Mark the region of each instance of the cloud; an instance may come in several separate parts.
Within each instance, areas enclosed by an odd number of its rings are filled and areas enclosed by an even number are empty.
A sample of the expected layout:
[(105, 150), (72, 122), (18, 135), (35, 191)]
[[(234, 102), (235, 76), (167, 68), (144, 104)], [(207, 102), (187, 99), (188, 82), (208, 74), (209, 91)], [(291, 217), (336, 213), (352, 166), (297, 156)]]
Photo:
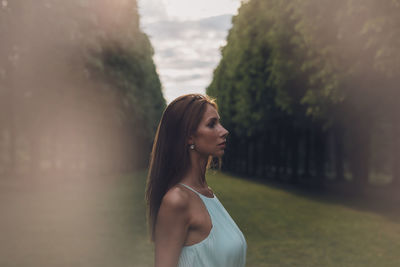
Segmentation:
[(163, 2), (159, 0), (139, 0), (138, 3), (139, 14), (141, 14), (141, 25), (146, 25), (157, 21), (164, 20), (168, 19), (166, 8)]
[(148, 23), (143, 27), (146, 33), (152, 37), (159, 39), (186, 38), (184, 37), (204, 37), (205, 33), (219, 34), (225, 35), (227, 31), (231, 26), (231, 22), (232, 14), (226, 14), (198, 20), (184, 21), (179, 21), (166, 19), (157, 21), (156, 22)]
[(170, 19), (179, 20), (197, 20), (213, 16), (217, 16), (223, 14), (231, 13), (235, 13), (235, 12), (240, 4), (240, 0), (200, 0), (202, 1), (194, 0), (158, 0), (163, 2), (165, 6), (166, 12)]
[[(150, 23), (143, 27), (145, 32), (149, 35), (156, 52), (154, 58), (165, 90), (165, 94), (168, 94), (173, 90), (178, 90), (183, 87), (187, 89), (195, 88), (204, 93), (211, 80), (213, 70), (217, 65), (220, 59), (220, 47), (225, 44), (226, 35), (231, 25), (231, 21), (232, 15), (227, 14), (193, 21), (160, 20), (156, 22)], [(167, 95), (166, 98), (171, 100)]]
[[(217, 65), (221, 57), (220, 52), (220, 47), (226, 44), (226, 38), (228, 31), (231, 27), (232, 14), (238, 9), (231, 4), (222, 7), (210, 9), (211, 14), (220, 14), (218, 15), (205, 17), (203, 13), (201, 18), (192, 17), (183, 15), (179, 18), (169, 15), (175, 9), (170, 5), (165, 7), (165, 3), (183, 2), (180, 0), (170, 0), (166, 1), (158, 0), (139, 0), (139, 11), (141, 15), (141, 29), (149, 36), (155, 51), (154, 59), (163, 87), (163, 93), (168, 102), (172, 101), (176, 97), (180, 95), (193, 92), (204, 93), (206, 88), (211, 82), (213, 71)], [(220, 5), (225, 1), (231, 1), (238, 4), (238, 0), (218, 0)], [(221, 14), (221, 12), (229, 12), (228, 6), (232, 5), (232, 13)]]

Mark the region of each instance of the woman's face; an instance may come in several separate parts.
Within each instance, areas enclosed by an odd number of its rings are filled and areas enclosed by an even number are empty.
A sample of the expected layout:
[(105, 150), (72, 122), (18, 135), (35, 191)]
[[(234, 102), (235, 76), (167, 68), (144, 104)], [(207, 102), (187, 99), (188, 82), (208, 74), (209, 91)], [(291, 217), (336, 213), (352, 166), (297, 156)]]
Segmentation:
[(215, 108), (211, 104), (207, 104), (206, 110), (196, 132), (193, 137), (189, 140), (189, 144), (195, 144), (195, 151), (201, 154), (207, 155), (212, 155), (216, 157), (220, 156), (224, 154), (225, 144), (220, 143), (225, 143), (227, 134), (230, 133), (219, 123), (219, 117), (218, 113)]

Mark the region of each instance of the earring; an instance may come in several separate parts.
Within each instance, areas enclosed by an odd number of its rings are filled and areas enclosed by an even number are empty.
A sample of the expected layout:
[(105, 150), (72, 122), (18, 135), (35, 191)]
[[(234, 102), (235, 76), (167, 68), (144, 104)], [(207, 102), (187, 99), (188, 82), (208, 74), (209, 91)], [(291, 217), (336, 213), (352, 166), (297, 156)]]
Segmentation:
[(192, 144), (190, 145), (190, 149), (194, 150), (195, 146), (196, 145)]

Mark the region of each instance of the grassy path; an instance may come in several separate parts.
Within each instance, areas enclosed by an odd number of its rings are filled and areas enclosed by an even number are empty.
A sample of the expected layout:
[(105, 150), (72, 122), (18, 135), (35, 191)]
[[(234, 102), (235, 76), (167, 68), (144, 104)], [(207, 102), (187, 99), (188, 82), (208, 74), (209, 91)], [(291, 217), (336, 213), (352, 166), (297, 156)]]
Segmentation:
[(247, 266), (400, 266), (400, 227), (399, 218), (387, 217), (367, 211), (361, 211), (323, 198), (305, 196), (300, 194), (295, 194), (256, 183), (231, 177), (221, 174), (210, 176), (210, 183), (221, 199), (226, 208), (232, 215), (246, 236), (248, 244)]
[[(98, 177), (94, 180), (87, 177), (59, 178), (39, 182), (27, 181), (20, 182), (5, 180), (0, 181), (0, 208), (2, 213), (0, 223), (0, 266), (59, 267), (81, 266), (86, 267), (101, 267), (122, 266), (142, 267), (152, 266), (153, 258), (153, 247), (147, 240), (145, 223), (144, 196), (145, 173), (133, 175)], [(219, 173), (210, 173), (207, 178), (215, 193), (244, 233), (248, 244), (247, 267), (276, 266), (400, 266), (400, 211), (391, 213), (390, 216), (346, 205), (341, 202), (284, 190)]]

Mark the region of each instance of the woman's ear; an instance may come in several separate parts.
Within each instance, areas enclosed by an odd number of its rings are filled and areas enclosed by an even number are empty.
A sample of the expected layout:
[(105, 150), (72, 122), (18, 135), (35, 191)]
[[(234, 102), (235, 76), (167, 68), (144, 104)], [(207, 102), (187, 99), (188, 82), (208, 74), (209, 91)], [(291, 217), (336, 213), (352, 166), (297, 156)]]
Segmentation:
[(193, 135), (190, 135), (187, 140), (187, 144), (189, 145), (194, 144), (194, 139)]

